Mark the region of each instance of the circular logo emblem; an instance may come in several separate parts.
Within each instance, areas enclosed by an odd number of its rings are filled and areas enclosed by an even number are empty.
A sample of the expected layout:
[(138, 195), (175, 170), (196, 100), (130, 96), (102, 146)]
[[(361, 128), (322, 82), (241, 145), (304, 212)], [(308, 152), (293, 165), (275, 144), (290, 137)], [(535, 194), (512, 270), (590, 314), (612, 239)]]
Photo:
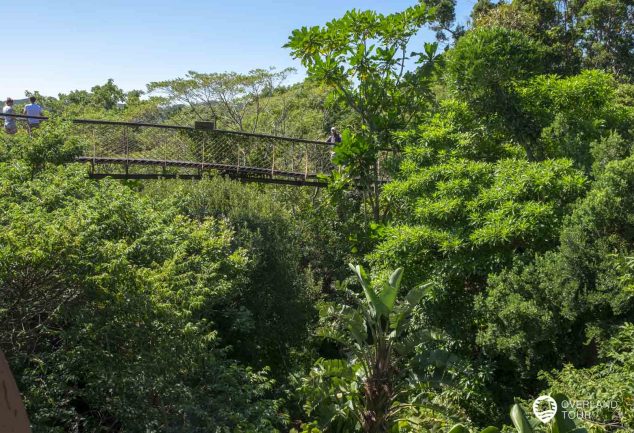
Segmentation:
[(544, 395), (539, 397), (534, 401), (533, 406), (533, 411), (536, 417), (543, 423), (547, 423), (554, 418), (557, 411), (557, 403), (552, 397)]

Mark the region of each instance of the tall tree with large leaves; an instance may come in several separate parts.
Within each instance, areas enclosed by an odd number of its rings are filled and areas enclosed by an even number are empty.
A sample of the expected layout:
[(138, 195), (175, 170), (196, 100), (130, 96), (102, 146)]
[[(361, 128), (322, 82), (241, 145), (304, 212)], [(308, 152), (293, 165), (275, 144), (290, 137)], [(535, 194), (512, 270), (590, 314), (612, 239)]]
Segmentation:
[(294, 30), (286, 46), (307, 70), (309, 78), (332, 88), (334, 95), (355, 111), (361, 120), (361, 127), (358, 135), (348, 135), (334, 151), (338, 154), (335, 162), (344, 168), (350, 176), (361, 180), (360, 184), (371, 206), (374, 220), (380, 221), (378, 180), (379, 170), (377, 163), (379, 149), (392, 146), (391, 132), (408, 127), (430, 98), (428, 90), (422, 77), (430, 68), (421, 68), (413, 70), (417, 63), (434, 60), (437, 44), (426, 44), (415, 52), (411, 52), (411, 42), (422, 26), (432, 21), (434, 12), (423, 1), (401, 12), (385, 15), (373, 11), (350, 10), (342, 17), (328, 22), (325, 26), (305, 27)]
[(304, 27), (294, 30), (285, 47), (290, 48), (293, 57), (299, 59), (306, 68), (310, 78), (331, 86), (337, 96), (346, 101), (361, 117), (363, 128), (369, 132), (377, 142), (387, 146), (390, 140), (390, 131), (405, 127), (411, 122), (413, 113), (426, 103), (423, 90), (411, 69), (415, 63), (434, 56), (435, 45), (426, 44), (424, 53), (411, 53), (410, 42), (424, 24), (431, 23), (433, 10), (421, 2), (401, 12), (385, 15), (372, 11), (349, 10), (342, 18), (332, 20), (322, 27)]

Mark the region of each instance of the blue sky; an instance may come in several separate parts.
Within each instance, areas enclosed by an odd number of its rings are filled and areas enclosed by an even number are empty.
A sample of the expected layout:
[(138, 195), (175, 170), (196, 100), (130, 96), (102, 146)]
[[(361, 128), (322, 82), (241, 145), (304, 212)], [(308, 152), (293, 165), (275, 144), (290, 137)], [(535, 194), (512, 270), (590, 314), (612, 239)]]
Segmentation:
[[(254, 68), (274, 66), (279, 67), (296, 66), (300, 72), (294, 79), (302, 78), (301, 67), (282, 46), (294, 28), (322, 24), (352, 8), (372, 9), (385, 13), (401, 10), (413, 4), (415, 0), (229, 0), (222, 1), (210, 0), (113, 0), (109, 1), (33, 0), (5, 2), (0, 10), (3, 29), (3, 66), (0, 84), (0, 97), (22, 98), (25, 90), (38, 90), (43, 94), (52, 96), (75, 89), (88, 89), (111, 78), (124, 90), (143, 89), (148, 82), (183, 76), (189, 69), (201, 72), (246, 71)], [(465, 20), (476, 0), (458, 0), (458, 16)]]

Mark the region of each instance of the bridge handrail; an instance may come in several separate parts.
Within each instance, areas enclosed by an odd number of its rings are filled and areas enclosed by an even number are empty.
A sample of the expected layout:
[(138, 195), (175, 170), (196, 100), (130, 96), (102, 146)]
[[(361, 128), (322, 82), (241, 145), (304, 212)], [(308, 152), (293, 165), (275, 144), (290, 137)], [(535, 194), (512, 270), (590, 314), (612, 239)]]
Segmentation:
[[(62, 119), (78, 124), (110, 125), (115, 126), (143, 127), (194, 131), (198, 129), (189, 126), (134, 122), (115, 121), (92, 119)], [(333, 147), (334, 144), (321, 141), (290, 137), (268, 134), (239, 131), (219, 129), (214, 129), (210, 130), (203, 130), (225, 134), (259, 138), (272, 139), (310, 144), (318, 144)], [(11, 117), (21, 119), (27, 119), (50, 120), (49, 116), (33, 116), (18, 114), (0, 114), (0, 117)]]

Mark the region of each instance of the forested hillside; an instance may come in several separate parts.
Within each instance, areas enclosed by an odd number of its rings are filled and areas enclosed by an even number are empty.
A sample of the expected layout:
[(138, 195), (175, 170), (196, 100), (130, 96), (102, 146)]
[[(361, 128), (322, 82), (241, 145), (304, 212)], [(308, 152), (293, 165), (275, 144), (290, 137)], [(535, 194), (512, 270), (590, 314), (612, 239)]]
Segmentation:
[[(248, 73), (198, 71), (148, 84), (146, 89), (125, 92), (113, 81), (49, 98), (35, 93), (51, 118), (31, 133), (20, 124), (18, 134), (0, 135), (0, 349), (5, 353), (24, 399), (33, 432), (454, 432), (634, 432), (634, 2), (627, 0), (477, 0), (466, 26), (455, 21), (455, 0), (412, 1), (408, 9), (389, 15), (355, 9), (318, 27), (297, 27), (284, 46), (306, 69), (307, 78), (299, 83), (292, 69), (255, 69)], [(93, 180), (86, 165), (73, 162), (87, 145), (66, 120), (73, 118), (188, 125), (197, 120), (215, 120), (219, 128), (325, 141), (333, 125), (343, 132), (332, 153), (333, 172), (322, 177), (324, 188), (242, 183), (208, 172), (203, 180)], [(552, 395), (560, 410), (552, 422), (542, 423), (533, 417), (533, 401), (540, 395)], [(433, 29), (437, 38), (422, 42), (420, 29)]]

